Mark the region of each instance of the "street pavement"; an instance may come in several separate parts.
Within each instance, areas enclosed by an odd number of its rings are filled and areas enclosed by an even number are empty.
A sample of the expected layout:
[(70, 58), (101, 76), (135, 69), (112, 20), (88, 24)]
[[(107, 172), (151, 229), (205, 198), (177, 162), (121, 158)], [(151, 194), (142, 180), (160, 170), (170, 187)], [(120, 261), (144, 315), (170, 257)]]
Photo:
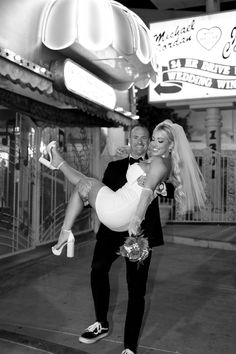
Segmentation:
[[(95, 344), (89, 345), (79, 343), (78, 338), (82, 331), (95, 321), (90, 287), (90, 267), (95, 241), (93, 235), (84, 242), (77, 242), (75, 258), (69, 260), (64, 254), (59, 257), (52, 255), (49, 250), (39, 257), (35, 256), (12, 266), (0, 264), (0, 354), (41, 354), (45, 353), (64, 354), (120, 354), (123, 349), (123, 330), (127, 301), (127, 290), (125, 276), (125, 263), (121, 256), (111, 268), (110, 279), (112, 289), (109, 314), (110, 332), (109, 336)], [(187, 226), (187, 230), (167, 225), (164, 230), (167, 241), (164, 246), (154, 248), (147, 290), (145, 315), (137, 354), (236, 354), (236, 348), (236, 254), (234, 250), (216, 247), (193, 245), (186, 244), (186, 235), (196, 235), (199, 240), (211, 234), (215, 237), (217, 232), (226, 235), (227, 240), (230, 233), (216, 227), (211, 233), (207, 225), (201, 229)], [(171, 237), (175, 234), (185, 238), (185, 243), (180, 243)]]

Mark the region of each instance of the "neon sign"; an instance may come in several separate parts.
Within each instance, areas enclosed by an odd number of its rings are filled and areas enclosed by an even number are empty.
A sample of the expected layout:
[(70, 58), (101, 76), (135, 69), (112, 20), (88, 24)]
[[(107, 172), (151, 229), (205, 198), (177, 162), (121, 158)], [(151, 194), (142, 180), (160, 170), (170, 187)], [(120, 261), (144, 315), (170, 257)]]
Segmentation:
[(69, 59), (67, 59), (59, 65), (55, 66), (55, 84), (59, 86), (63, 85), (67, 90), (73, 93), (91, 101), (97, 104), (101, 105), (110, 109), (114, 109), (116, 104), (116, 94), (114, 89), (97, 77), (86, 70), (76, 63)]

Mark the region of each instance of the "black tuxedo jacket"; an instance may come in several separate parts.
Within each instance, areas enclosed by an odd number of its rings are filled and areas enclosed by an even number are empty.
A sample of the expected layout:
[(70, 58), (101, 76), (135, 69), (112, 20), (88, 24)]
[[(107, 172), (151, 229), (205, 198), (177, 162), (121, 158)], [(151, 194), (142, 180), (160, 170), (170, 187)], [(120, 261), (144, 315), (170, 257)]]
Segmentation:
[[(144, 232), (145, 237), (148, 237), (150, 247), (158, 246), (164, 244), (163, 237), (162, 229), (160, 220), (158, 198), (157, 196), (152, 202), (149, 206), (146, 213), (145, 218), (141, 225)], [(103, 179), (103, 183), (115, 191), (123, 186), (127, 182), (126, 178), (126, 174), (129, 164), (129, 158), (113, 161), (109, 163), (105, 171)], [(104, 237), (117, 237), (121, 238), (122, 243), (127, 236), (128, 238), (128, 232), (116, 232), (109, 229), (105, 225), (101, 224), (97, 234), (97, 238)], [(171, 184), (167, 185), (167, 189), (168, 197), (173, 197), (174, 188)]]

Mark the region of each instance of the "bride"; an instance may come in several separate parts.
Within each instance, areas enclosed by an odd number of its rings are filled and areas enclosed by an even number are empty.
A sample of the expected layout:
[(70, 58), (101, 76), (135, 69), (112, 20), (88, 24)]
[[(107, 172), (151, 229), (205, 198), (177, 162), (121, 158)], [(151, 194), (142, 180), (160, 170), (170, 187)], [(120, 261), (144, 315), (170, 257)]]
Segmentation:
[[(39, 161), (43, 164), (51, 169), (56, 170), (60, 169), (68, 180), (76, 186), (72, 194), (67, 207), (63, 224), (57, 244), (52, 247), (52, 252), (56, 255), (60, 255), (64, 246), (67, 246), (67, 257), (73, 257), (74, 253), (74, 237), (71, 231), (74, 221), (83, 209), (84, 203), (88, 203), (96, 212), (100, 221), (109, 228), (115, 231), (123, 231), (128, 230), (129, 235), (137, 235), (140, 231), (140, 226), (145, 216), (146, 211), (153, 198), (153, 193), (158, 184), (167, 180), (173, 184), (175, 188), (175, 198), (181, 213), (204, 207), (206, 198), (204, 188), (204, 181), (190, 146), (183, 129), (180, 125), (173, 123), (169, 120), (165, 120), (156, 126), (153, 132), (150, 147), (152, 157), (147, 160), (131, 165), (126, 172), (127, 183), (121, 188), (116, 191), (113, 191), (97, 179), (86, 176), (75, 170), (65, 162), (56, 149), (56, 142), (52, 142), (47, 146), (47, 150), (50, 160), (40, 157)], [(141, 176), (145, 176), (145, 182), (143, 188), (138, 184), (138, 180)]]

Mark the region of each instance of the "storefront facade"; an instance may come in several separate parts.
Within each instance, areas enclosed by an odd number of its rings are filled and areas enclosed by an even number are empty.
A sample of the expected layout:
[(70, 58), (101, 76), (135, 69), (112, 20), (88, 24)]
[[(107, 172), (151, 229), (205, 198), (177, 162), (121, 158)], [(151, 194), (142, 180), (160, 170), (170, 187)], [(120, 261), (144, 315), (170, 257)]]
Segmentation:
[[(122, 127), (126, 130), (135, 123), (134, 84), (141, 88), (146, 88), (150, 81), (155, 79), (155, 63), (151, 52), (147, 29), (140, 19), (116, 2), (98, 1), (86, 0), (74, 0), (69, 2), (62, 0), (40, 0), (36, 2), (29, 0), (2, 0), (0, 7), (1, 32), (0, 37), (0, 177), (1, 181), (0, 194), (0, 258), (6, 257), (33, 249), (38, 246), (54, 241), (57, 237), (63, 220), (65, 207), (73, 187), (64, 178), (60, 172), (52, 172), (39, 164), (38, 160), (49, 141), (56, 140), (65, 158), (75, 167), (87, 175), (101, 177), (100, 155), (104, 146), (103, 127)], [(75, 234), (81, 234), (94, 229), (95, 222), (90, 209), (86, 209), (75, 225)], [(108, 20), (112, 15), (112, 21), (106, 21), (110, 26), (123, 24), (128, 40), (122, 48), (123, 38), (114, 37), (104, 38), (106, 33), (117, 33), (113, 27), (108, 28), (101, 27), (104, 22), (103, 12)], [(90, 33), (91, 23), (90, 9), (96, 12), (97, 21), (94, 32)], [(69, 29), (76, 29), (75, 33)]]

